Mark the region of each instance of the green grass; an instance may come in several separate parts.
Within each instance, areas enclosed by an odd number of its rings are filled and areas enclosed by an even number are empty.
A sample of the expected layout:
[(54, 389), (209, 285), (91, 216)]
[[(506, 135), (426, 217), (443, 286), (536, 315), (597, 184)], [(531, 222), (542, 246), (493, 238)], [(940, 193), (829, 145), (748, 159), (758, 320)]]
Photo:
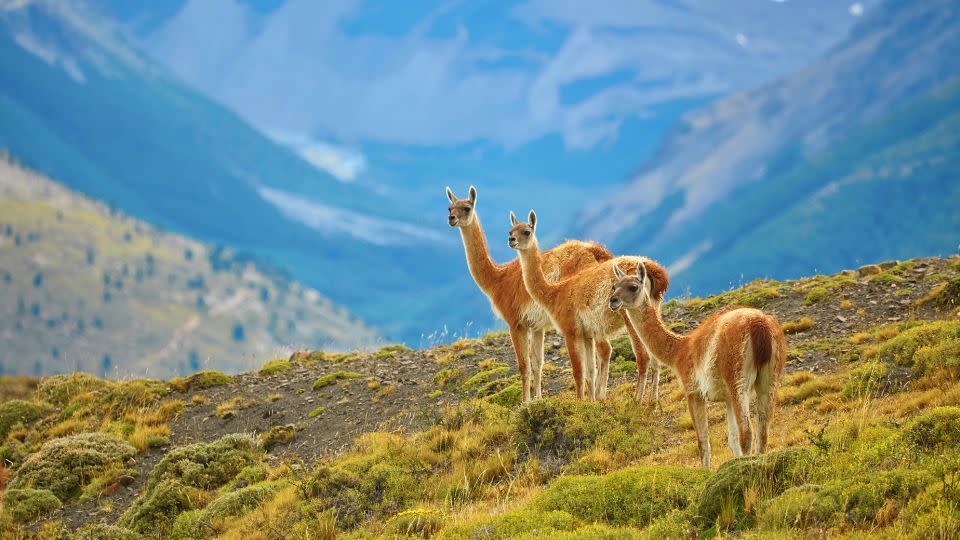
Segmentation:
[(364, 376), (360, 373), (344, 371), (335, 371), (322, 376), (316, 379), (312, 386), (313, 390), (318, 390), (334, 384), (338, 381), (345, 380), (350, 380), (362, 377)]

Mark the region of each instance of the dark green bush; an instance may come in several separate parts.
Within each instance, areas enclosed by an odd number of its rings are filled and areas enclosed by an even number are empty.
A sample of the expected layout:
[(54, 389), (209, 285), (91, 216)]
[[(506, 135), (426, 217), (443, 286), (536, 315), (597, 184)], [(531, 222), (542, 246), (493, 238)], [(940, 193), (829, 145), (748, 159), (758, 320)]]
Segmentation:
[(27, 523), (45, 515), (59, 507), (61, 503), (57, 496), (47, 489), (11, 488), (3, 492), (4, 511), (8, 513), (15, 523)]

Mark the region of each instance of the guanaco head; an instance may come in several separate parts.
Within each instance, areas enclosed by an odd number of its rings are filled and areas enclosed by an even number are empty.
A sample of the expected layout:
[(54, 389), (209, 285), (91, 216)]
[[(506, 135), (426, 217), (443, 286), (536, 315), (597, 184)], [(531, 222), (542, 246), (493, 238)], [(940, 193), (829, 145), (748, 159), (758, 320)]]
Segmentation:
[(617, 310), (623, 307), (643, 307), (650, 299), (651, 288), (644, 262), (640, 261), (637, 266), (636, 274), (626, 274), (622, 272), (615, 259), (611, 261), (616, 278), (612, 288), (612, 292), (609, 302), (611, 310)]
[(475, 216), (474, 208), (477, 196), (476, 187), (470, 186), (469, 191), (468, 199), (458, 199), (449, 187), (446, 187), (446, 194), (451, 203), (448, 209), (448, 222), (451, 227), (466, 227), (470, 225), (474, 222)]
[(531, 209), (528, 222), (519, 222), (511, 210), (510, 214), (511, 228), (509, 232), (508, 246), (516, 250), (526, 250), (533, 246), (536, 242), (535, 233), (537, 218), (535, 212)]

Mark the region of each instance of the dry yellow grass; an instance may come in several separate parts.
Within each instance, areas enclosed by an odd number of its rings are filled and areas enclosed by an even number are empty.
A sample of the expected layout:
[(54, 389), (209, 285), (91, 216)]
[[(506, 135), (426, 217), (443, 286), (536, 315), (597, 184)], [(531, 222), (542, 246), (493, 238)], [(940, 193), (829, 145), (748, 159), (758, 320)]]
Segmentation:
[(810, 317), (803, 317), (794, 321), (790, 321), (783, 324), (783, 331), (787, 334), (793, 334), (803, 332), (810, 329), (815, 325), (815, 321)]

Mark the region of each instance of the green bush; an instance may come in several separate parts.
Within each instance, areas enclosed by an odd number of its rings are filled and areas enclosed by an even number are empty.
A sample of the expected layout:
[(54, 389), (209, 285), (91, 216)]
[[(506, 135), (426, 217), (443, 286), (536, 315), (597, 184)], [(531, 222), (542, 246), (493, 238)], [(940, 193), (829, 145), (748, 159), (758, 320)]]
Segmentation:
[(960, 307), (960, 275), (948, 281), (933, 299), (933, 303), (937, 308), (945, 310), (955, 309)]
[(270, 499), (281, 489), (287, 485), (283, 480), (275, 482), (263, 482), (225, 493), (214, 500), (203, 509), (182, 513), (175, 521), (170, 535), (174, 538), (194, 538), (202, 540), (222, 531), (217, 528), (227, 518), (239, 517), (252, 510), (257, 508), (266, 501)]
[(25, 459), (11, 485), (11, 488), (33, 488), (50, 490), (60, 500), (66, 502), (79, 495), (84, 486), (108, 468), (118, 468), (128, 459), (136, 455), (136, 449), (126, 442), (104, 433), (84, 433), (52, 440), (43, 444), (38, 451)]
[(952, 406), (950, 407), (939, 407), (913, 419), (905, 426), (903, 431), (905, 439), (916, 448), (922, 451), (937, 455), (947, 450), (957, 450), (960, 446), (960, 407)]
[(486, 384), (496, 377), (510, 373), (511, 369), (507, 366), (501, 365), (490, 369), (479, 371), (464, 381), (461, 387), (464, 391), (468, 391)]
[(147, 492), (165, 480), (175, 480), (185, 485), (205, 489), (217, 488), (229, 482), (245, 468), (259, 461), (262, 455), (262, 449), (254, 436), (242, 434), (230, 434), (210, 443), (197, 443), (173, 449), (154, 467), (147, 480), (146, 488)]
[(813, 451), (808, 448), (790, 448), (765, 454), (746, 456), (732, 459), (722, 464), (706, 483), (697, 505), (697, 515), (701, 525), (705, 527), (713, 525), (722, 512), (734, 511), (732, 516), (739, 525), (752, 525), (752, 516), (745, 516), (744, 501), (746, 492), (750, 489), (758, 498), (768, 498), (779, 494), (788, 488), (804, 483), (814, 464)]
[(64, 375), (57, 375), (43, 379), (38, 388), (38, 394), (40, 399), (59, 407), (65, 406), (80, 394), (102, 390), (110, 387), (112, 383), (85, 373), (78, 373)]
[[(571, 531), (561, 531), (551, 532), (549, 536), (550, 540), (638, 540), (644, 537), (638, 529), (623, 527), (611, 527), (601, 524), (591, 524)], [(537, 540), (543, 537), (540, 533), (528, 533), (517, 537), (517, 540)]]
[(457, 368), (447, 368), (439, 371), (435, 374), (433, 380), (436, 385), (441, 388), (445, 388), (448, 383), (459, 378), (463, 373), (461, 369)]
[(611, 364), (618, 362), (629, 362), (635, 367), (636, 359), (629, 337), (621, 336), (610, 341), (612, 347)]
[(830, 291), (824, 287), (814, 287), (808, 292), (803, 301), (803, 305), (811, 305), (816, 303), (822, 300), (830, 295)]
[(283, 425), (274, 426), (267, 432), (261, 435), (262, 445), (265, 450), (269, 451), (278, 446), (289, 444), (294, 439), (296, 435), (302, 428), (293, 424)]
[(27, 426), (52, 412), (52, 407), (44, 403), (36, 403), (20, 400), (10, 400), (0, 404), (0, 443), (4, 440), (12, 427), (18, 423)]
[(394, 344), (392, 345), (388, 345), (383, 347), (376, 352), (374, 356), (378, 359), (385, 359), (390, 358), (394, 356), (399, 353), (408, 351), (412, 350), (410, 348), (404, 345), (400, 344)]
[(683, 510), (694, 501), (704, 485), (709, 473), (700, 468), (660, 467), (633, 467), (602, 476), (567, 476), (559, 478), (533, 499), (530, 507), (546, 511), (561, 510), (575, 516), (586, 522), (603, 523), (612, 525), (644, 527), (657, 517), (673, 510)]
[(227, 375), (220, 372), (209, 370), (197, 372), (185, 378), (174, 378), (169, 381), (169, 385), (174, 389), (181, 392), (186, 392), (190, 390), (202, 390), (233, 383), (234, 379)]
[(118, 525), (135, 531), (143, 535), (158, 536), (162, 537), (167, 536), (176, 517), (183, 512), (195, 509), (202, 504), (204, 497), (203, 490), (190, 486), (185, 485), (173, 479), (163, 479), (154, 485), (142, 496), (136, 499), (129, 509), (119, 518)]
[(426, 509), (411, 509), (397, 514), (390, 518), (386, 525), (386, 532), (406, 536), (415, 536), (423, 538), (430, 538), (443, 528), (445, 521), (445, 516), (440, 512), (436, 510)]
[(842, 392), (843, 396), (848, 399), (856, 399), (867, 396), (878, 397), (891, 393), (896, 385), (894, 379), (894, 367), (887, 363), (874, 361), (866, 361), (851, 371), (843, 385)]
[(10, 488), (3, 493), (4, 511), (8, 513), (15, 523), (27, 523), (45, 515), (60, 507), (61, 502), (55, 494), (46, 489), (19, 488)]
[(441, 530), (437, 538), (445, 540), (471, 540), (475, 539), (494, 540), (504, 540), (513, 539), (523, 535), (528, 535), (540, 537), (551, 537), (562, 531), (572, 531), (577, 527), (578, 521), (569, 513), (562, 511), (541, 511), (522, 509), (496, 516), (448, 526)]

